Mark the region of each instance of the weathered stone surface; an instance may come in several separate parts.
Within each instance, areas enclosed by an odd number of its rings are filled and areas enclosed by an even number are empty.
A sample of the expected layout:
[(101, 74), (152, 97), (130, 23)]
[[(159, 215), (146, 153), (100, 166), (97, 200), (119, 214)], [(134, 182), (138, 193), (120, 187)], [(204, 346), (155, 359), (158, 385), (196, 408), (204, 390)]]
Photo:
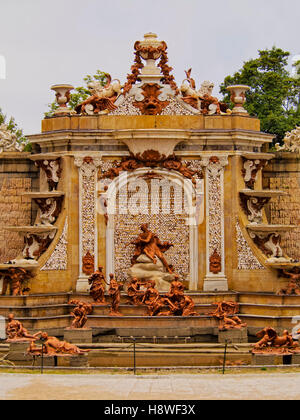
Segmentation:
[(90, 328), (72, 329), (68, 329), (68, 328), (64, 330), (64, 341), (66, 341), (70, 343), (92, 343), (92, 329)]
[(228, 344), (229, 343), (247, 343), (248, 339), (247, 328), (244, 328), (240, 329), (231, 329), (224, 331), (219, 331), (218, 334), (218, 342), (221, 343), (225, 343), (227, 339)]
[(22, 251), (24, 247), (23, 239), (15, 232), (7, 232), (4, 228), (8, 226), (31, 225), (31, 200), (28, 198), (19, 196), (23, 192), (31, 190), (31, 178), (0, 178), (0, 244), (9, 243), (9, 247), (3, 246), (0, 247), (0, 263), (4, 263), (17, 257)]
[(79, 355), (71, 356), (70, 359), (70, 366), (73, 367), (89, 367), (88, 356), (89, 355), (85, 354), (83, 355)]
[(268, 354), (252, 354), (252, 365), (274, 365), (283, 364), (283, 357), (282, 355)]
[(27, 350), (29, 347), (30, 343), (29, 341), (25, 342), (14, 342), (10, 343), (8, 356), (7, 357), (8, 360), (13, 361), (27, 361), (32, 360), (32, 356), (28, 354)]

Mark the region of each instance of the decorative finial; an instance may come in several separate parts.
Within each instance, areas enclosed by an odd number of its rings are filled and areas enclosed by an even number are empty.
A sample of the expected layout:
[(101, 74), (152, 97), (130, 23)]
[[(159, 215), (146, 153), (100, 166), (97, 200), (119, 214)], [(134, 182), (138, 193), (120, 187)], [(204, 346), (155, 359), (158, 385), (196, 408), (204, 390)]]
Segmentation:
[(70, 92), (75, 88), (71, 85), (67, 84), (59, 84), (51, 86), (51, 90), (52, 90), (56, 92), (56, 100), (59, 107), (56, 111), (55, 109), (54, 115), (59, 116), (74, 114), (75, 112), (67, 107), (67, 103), (69, 102), (70, 98)]
[(245, 85), (231, 85), (233, 86), (228, 86), (227, 89), (231, 92), (231, 96), (230, 98), (233, 103), (234, 103), (234, 107), (232, 110), (232, 114), (248, 114), (247, 110), (243, 107), (244, 103), (246, 102), (246, 98), (245, 94), (250, 88), (249, 86)]

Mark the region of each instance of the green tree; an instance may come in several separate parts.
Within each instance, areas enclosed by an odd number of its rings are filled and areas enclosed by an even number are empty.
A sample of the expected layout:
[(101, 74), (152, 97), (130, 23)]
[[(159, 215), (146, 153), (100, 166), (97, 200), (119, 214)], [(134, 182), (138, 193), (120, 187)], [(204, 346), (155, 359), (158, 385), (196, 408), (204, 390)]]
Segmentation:
[[(282, 142), (285, 132), (294, 129), (296, 125), (300, 125), (300, 77), (294, 77), (287, 71), (288, 59), (290, 53), (274, 46), (273, 45), (272, 49), (260, 50), (258, 58), (252, 59), (244, 63), (242, 68), (231, 76), (226, 77), (220, 87), (220, 91), (224, 96), (223, 100), (228, 103), (230, 102), (230, 95), (226, 88), (228, 85), (241, 84), (247, 85), (251, 88), (247, 93), (245, 107), (251, 116), (256, 116), (261, 120), (261, 131), (277, 135), (273, 143)], [(299, 68), (296, 73), (300, 76)]]
[[(92, 94), (88, 88), (88, 84), (94, 81), (99, 81), (103, 87), (106, 83), (107, 79), (107, 73), (97, 70), (95, 75), (88, 75), (82, 80), (85, 82), (85, 86), (76, 87), (74, 93), (71, 93), (71, 97), (68, 105), (71, 109), (75, 109), (77, 105), (78, 105), (88, 98)], [(48, 105), (50, 110), (44, 114), (48, 117), (52, 116), (54, 111), (59, 107), (56, 101), (55, 101)]]
[(12, 117), (8, 120), (6, 115), (3, 112), (1, 108), (0, 109), (0, 125), (5, 124), (6, 124), (9, 130), (15, 134), (19, 143), (24, 143), (25, 146), (24, 151), (31, 151), (31, 145), (28, 140), (24, 135), (22, 129), (20, 129), (15, 121), (16, 120)]

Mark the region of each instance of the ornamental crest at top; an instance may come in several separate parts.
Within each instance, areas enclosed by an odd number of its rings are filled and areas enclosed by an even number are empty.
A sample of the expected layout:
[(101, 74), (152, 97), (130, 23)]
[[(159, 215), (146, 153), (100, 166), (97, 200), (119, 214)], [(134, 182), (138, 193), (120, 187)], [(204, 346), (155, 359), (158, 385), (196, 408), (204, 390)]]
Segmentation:
[(212, 96), (214, 84), (205, 80), (197, 91), (195, 81), (191, 76), (191, 69), (185, 71), (186, 77), (179, 88), (176, 83), (174, 77), (171, 73), (172, 69), (168, 64), (167, 45), (165, 41), (159, 41), (155, 33), (146, 33), (143, 41), (136, 41), (134, 45), (135, 54), (134, 63), (131, 67), (131, 71), (127, 76), (127, 80), (122, 87), (120, 80), (114, 79), (107, 73), (106, 82), (104, 86), (98, 81), (94, 81), (88, 84), (91, 95), (75, 108), (75, 112), (67, 108), (67, 104), (70, 98), (70, 91), (74, 88), (69, 85), (56, 85), (51, 88), (56, 91), (56, 96), (59, 107), (54, 114), (63, 116), (75, 113), (82, 115), (99, 115), (103, 114), (118, 115), (197, 115), (232, 114), (248, 114), (243, 107), (245, 100), (245, 92), (250, 88), (241, 85), (227, 87), (231, 92), (231, 101), (236, 105), (232, 111), (228, 109), (228, 105), (220, 102), (217, 98)]

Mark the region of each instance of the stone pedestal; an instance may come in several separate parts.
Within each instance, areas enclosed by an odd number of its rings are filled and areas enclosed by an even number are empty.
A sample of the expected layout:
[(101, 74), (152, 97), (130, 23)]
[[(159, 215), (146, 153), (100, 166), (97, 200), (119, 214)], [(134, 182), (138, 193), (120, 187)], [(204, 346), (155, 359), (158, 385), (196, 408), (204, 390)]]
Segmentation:
[(70, 357), (70, 367), (89, 367), (88, 359), (88, 355), (86, 354), (82, 355), (75, 355)]
[(64, 330), (64, 341), (66, 341), (70, 343), (92, 343), (92, 329), (90, 328), (72, 329), (68, 329), (68, 328)]
[(204, 280), (203, 289), (203, 291), (208, 292), (228, 291), (228, 282), (226, 277), (225, 276), (211, 275), (207, 275)]
[(246, 326), (245, 328), (239, 329), (231, 329), (224, 331), (218, 331), (218, 342), (221, 343), (225, 343), (227, 340), (227, 343), (247, 343), (248, 341), (248, 332)]
[(9, 343), (9, 352), (7, 356), (7, 359), (14, 362), (15, 361), (28, 361), (32, 360), (32, 356), (26, 352), (30, 345), (30, 341), (24, 342), (26, 341), (22, 342), (13, 342)]
[(292, 364), (300, 364), (300, 354), (293, 354), (292, 357)]
[(88, 282), (88, 276), (83, 276), (78, 278), (76, 286), (76, 292), (86, 293), (89, 292), (90, 288), (90, 286)]
[[(43, 367), (56, 367), (57, 365), (57, 356), (45, 356), (44, 354), (43, 359)], [(34, 359), (34, 366), (41, 366), (42, 364), (42, 357), (40, 356), (35, 356)]]
[(283, 356), (278, 354), (252, 354), (252, 365), (282, 365), (283, 363)]

